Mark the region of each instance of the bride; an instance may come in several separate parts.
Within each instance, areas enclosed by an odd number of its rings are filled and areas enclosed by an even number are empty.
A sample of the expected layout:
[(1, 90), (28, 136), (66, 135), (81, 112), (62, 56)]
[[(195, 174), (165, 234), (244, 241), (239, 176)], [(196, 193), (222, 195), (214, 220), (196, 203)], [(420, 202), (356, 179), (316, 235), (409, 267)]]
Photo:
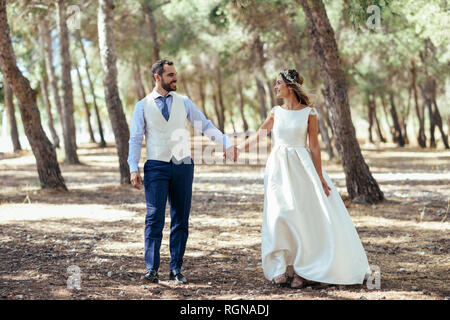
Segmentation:
[[(318, 139), (318, 125), (317, 114), (308, 96), (302, 88), (303, 78), (294, 70), (285, 70), (278, 75), (275, 87), (277, 97), (283, 99), (283, 105), (273, 107), (268, 117), (261, 126), (255, 136), (247, 139), (238, 146), (239, 151), (248, 150), (251, 145), (258, 142), (261, 135), (273, 132), (274, 144), (267, 161), (264, 178), (264, 213), (262, 225), (262, 264), (265, 277), (277, 284), (286, 286), (289, 282), (292, 288), (302, 288), (308, 281), (343, 285), (362, 284), (366, 274), (370, 272), (367, 258), (359, 237), (347, 210), (336, 188), (327, 174), (321, 167), (321, 157)], [(287, 271), (288, 266), (294, 270), (294, 276), (291, 283)], [(307, 136), (309, 136), (309, 148), (307, 144)]]

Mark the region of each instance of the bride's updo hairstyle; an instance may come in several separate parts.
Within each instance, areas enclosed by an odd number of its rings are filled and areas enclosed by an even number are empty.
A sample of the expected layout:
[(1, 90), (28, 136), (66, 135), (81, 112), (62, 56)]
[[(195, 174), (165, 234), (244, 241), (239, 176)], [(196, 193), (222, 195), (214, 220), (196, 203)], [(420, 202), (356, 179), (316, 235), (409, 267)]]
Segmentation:
[(298, 101), (303, 104), (309, 106), (311, 106), (313, 103), (310, 98), (306, 93), (302, 86), (304, 82), (304, 78), (294, 69), (287, 69), (289, 70), (284, 70), (280, 72), (280, 74), (288, 87), (292, 88), (295, 95)]

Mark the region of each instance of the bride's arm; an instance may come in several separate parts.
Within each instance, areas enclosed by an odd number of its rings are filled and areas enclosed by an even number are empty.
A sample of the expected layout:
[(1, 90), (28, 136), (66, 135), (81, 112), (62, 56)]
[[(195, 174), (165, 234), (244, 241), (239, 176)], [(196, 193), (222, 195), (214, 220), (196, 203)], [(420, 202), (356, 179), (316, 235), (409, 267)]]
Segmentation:
[(249, 147), (253, 145), (254, 144), (259, 142), (260, 136), (267, 136), (271, 131), (273, 127), (274, 120), (274, 116), (272, 112), (270, 112), (269, 115), (254, 135), (246, 139), (245, 141), (238, 145), (239, 152), (240, 151), (248, 151)]
[(317, 114), (313, 108), (314, 112), (309, 115), (308, 122), (309, 147), (311, 154), (312, 160), (317, 172), (323, 187), (326, 196), (329, 196), (331, 188), (328, 185), (322, 174), (321, 161), (321, 152), (319, 143), (318, 138), (318, 123)]
[(309, 146), (311, 153), (313, 163), (319, 176), (322, 181), (323, 179), (321, 164), (321, 152), (319, 143), (318, 138), (318, 121), (316, 112), (309, 115), (308, 124)]

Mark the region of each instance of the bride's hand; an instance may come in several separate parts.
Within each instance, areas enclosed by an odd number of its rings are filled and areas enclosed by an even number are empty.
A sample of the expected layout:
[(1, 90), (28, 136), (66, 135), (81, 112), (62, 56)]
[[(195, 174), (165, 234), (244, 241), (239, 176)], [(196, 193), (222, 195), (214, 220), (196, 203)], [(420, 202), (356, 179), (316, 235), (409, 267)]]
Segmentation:
[(329, 194), (330, 196), (330, 192), (331, 188), (328, 185), (324, 178), (321, 178), (321, 181), (324, 191), (328, 198)]

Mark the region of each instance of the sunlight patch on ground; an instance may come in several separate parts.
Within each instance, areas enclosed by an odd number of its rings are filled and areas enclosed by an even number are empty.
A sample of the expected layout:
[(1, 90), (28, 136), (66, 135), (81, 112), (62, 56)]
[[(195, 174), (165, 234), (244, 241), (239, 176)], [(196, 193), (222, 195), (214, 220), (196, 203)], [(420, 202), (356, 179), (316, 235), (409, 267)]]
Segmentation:
[(356, 226), (360, 224), (367, 228), (375, 228), (378, 226), (382, 226), (386, 228), (397, 228), (402, 229), (405, 231), (422, 231), (426, 230), (430, 231), (443, 232), (450, 231), (450, 226), (448, 221), (444, 222), (434, 222), (430, 221), (418, 223), (418, 222), (410, 220), (398, 219), (387, 219), (382, 217), (368, 216), (358, 216), (358, 218), (353, 220)]
[(113, 209), (100, 205), (61, 205), (39, 204), (7, 204), (5, 205), (0, 205), (0, 222), (27, 220), (58, 219), (84, 219), (91, 220), (114, 221), (131, 218), (135, 214), (128, 211)]

